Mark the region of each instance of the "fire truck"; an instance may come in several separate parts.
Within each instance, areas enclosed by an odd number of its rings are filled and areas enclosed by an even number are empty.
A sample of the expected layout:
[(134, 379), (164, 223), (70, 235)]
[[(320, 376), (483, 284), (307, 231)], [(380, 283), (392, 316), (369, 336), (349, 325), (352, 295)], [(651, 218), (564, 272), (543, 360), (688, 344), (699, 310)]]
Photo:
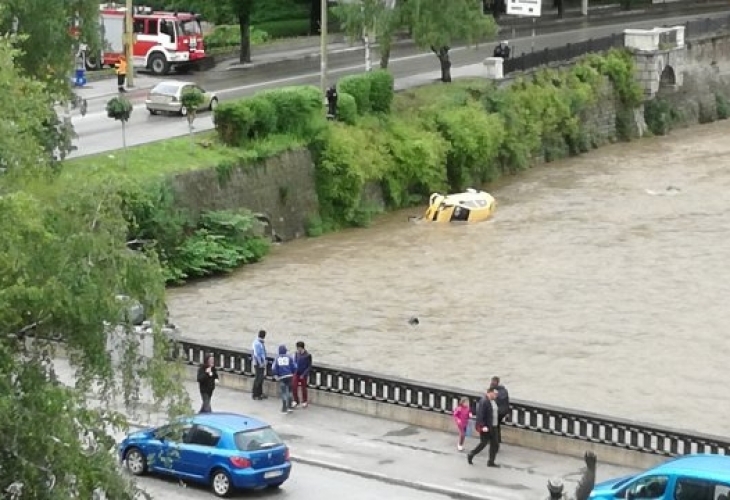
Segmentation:
[[(135, 7), (133, 14), (133, 31), (134, 35), (133, 56), (133, 64), (135, 68), (146, 69), (157, 75), (167, 75), (173, 68), (177, 71), (185, 71), (203, 61), (205, 54), (200, 16), (192, 13), (154, 11), (148, 7)], [(100, 17), (99, 21), (104, 49), (100, 55), (86, 54), (86, 68), (91, 70), (114, 65), (124, 53), (124, 40), (126, 7), (114, 4), (101, 4), (100, 9)]]

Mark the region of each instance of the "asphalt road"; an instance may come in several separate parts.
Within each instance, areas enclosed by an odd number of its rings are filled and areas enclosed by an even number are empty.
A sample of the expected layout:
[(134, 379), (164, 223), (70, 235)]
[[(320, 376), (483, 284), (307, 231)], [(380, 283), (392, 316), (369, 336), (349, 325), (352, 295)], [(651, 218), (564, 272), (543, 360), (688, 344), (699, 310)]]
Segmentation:
[[(372, 500), (378, 498), (404, 500), (448, 500), (448, 497), (399, 486), (395, 486), (347, 474), (295, 463), (291, 477), (279, 490), (247, 491), (238, 493), (234, 498), (246, 499), (327, 500)], [(156, 500), (211, 500), (216, 498), (206, 487), (194, 485), (183, 486), (176, 480), (153, 477), (143, 477), (138, 480), (139, 485)]]
[[(293, 60), (241, 69), (221, 67), (205, 72), (190, 76), (206, 89), (216, 91), (221, 101), (244, 97), (261, 90), (284, 86), (308, 84), (319, 85), (319, 60), (316, 56), (300, 60)], [(651, 28), (658, 25), (680, 24), (695, 18), (724, 17), (728, 13), (704, 14), (581, 28), (565, 32), (540, 34), (539, 30), (535, 37), (519, 37), (510, 41), (514, 54), (574, 43), (622, 32), (626, 28)], [(106, 98), (90, 98), (88, 114), (84, 117), (74, 116), (72, 120), (79, 137), (76, 142), (78, 149), (71, 157), (95, 154), (122, 148), (121, 125), (106, 117), (104, 110)], [(142, 96), (133, 99), (135, 107), (127, 128), (127, 144), (131, 146), (188, 134), (187, 122), (184, 118), (171, 116), (150, 116), (145, 109)], [(399, 47), (392, 56), (389, 68), (399, 82), (407, 85), (409, 77), (439, 70), (438, 61), (432, 53), (420, 51), (412, 47)], [(333, 82), (338, 78), (363, 71), (363, 52), (358, 49), (331, 56), (329, 73)], [(492, 46), (460, 47), (452, 49), (453, 68), (478, 64), (491, 54)], [(199, 116), (194, 124), (197, 131), (213, 129), (212, 117), (207, 113)]]

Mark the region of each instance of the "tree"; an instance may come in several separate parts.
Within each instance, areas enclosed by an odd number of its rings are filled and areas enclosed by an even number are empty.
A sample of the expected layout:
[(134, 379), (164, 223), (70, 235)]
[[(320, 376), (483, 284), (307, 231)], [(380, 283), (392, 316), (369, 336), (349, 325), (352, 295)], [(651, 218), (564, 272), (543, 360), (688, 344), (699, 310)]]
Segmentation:
[(315, 35), (320, 34), (321, 30), (322, 5), (320, 0), (310, 0), (310, 34)]
[[(13, 33), (13, 45), (20, 50), (13, 53), (14, 65), (20, 69), (23, 76), (35, 78), (44, 84), (45, 101), (48, 113), (40, 130), (34, 128), (34, 136), (43, 138), (40, 142), (48, 158), (63, 159), (70, 150), (74, 134), (70, 123), (59, 119), (53, 111), (55, 104), (67, 104), (72, 96), (68, 78), (73, 69), (75, 50), (80, 38), (93, 49), (100, 47), (98, 16), (99, 2), (95, 0), (61, 0), (50, 2), (43, 2), (24, 0), (4, 0), (0, 6), (0, 34)], [(74, 31), (70, 19), (77, 25)], [(4, 69), (11, 67), (3, 64)]]
[(481, 0), (450, 0), (446, 2), (439, 0), (408, 0), (403, 7), (404, 23), (411, 27), (413, 38), (417, 45), (432, 50), (439, 60), (441, 68), (441, 81), (446, 83), (451, 82), (451, 71), (450, 48), (457, 42), (473, 43), (497, 32), (493, 17), (483, 15)]
[(341, 20), (344, 31), (352, 40), (364, 40), (366, 52), (366, 70), (370, 70), (369, 55), (371, 36), (376, 37), (380, 51), (380, 67), (385, 70), (388, 66), (392, 42), (395, 32), (401, 25), (401, 17), (398, 3), (386, 0), (362, 0), (358, 2), (339, 3), (333, 10), (334, 14)]
[(204, 97), (202, 93), (195, 88), (184, 92), (181, 98), (181, 103), (187, 119), (189, 127), (189, 132), (191, 143), (191, 152), (193, 147), (193, 123), (197, 115), (198, 110), (204, 101)]
[(125, 156), (125, 164), (126, 162), (127, 149), (126, 138), (126, 124), (130, 117), (133, 110), (133, 106), (129, 100), (122, 96), (117, 96), (108, 101), (106, 107), (107, 116), (113, 119), (121, 122), (122, 126), (123, 147)]
[[(44, 105), (45, 84), (22, 75), (14, 60), (15, 52), (7, 38), (0, 38), (0, 143), (0, 155), (6, 166), (14, 167), (0, 177), (0, 309), (0, 490), (4, 498), (51, 500), (78, 498), (111, 499), (132, 500), (135, 487), (120, 471), (115, 457), (110, 452), (114, 443), (110, 432), (126, 423), (117, 411), (134, 405), (135, 393), (151, 391), (159, 405), (174, 415), (189, 410), (189, 400), (179, 382), (182, 367), (168, 363), (165, 358), (169, 345), (160, 330), (165, 318), (163, 274), (155, 253), (132, 252), (128, 247), (126, 223), (116, 177), (93, 179), (88, 172), (48, 174), (43, 139), (34, 133), (47, 118), (48, 110)], [(154, 354), (141, 357), (138, 334), (127, 311), (129, 302), (117, 300), (120, 295), (132, 298), (142, 305), (153, 325)], [(73, 366), (77, 368), (75, 388), (60, 385), (49, 370), (56, 345), (51, 338), (61, 342)], [(107, 353), (109, 332), (115, 332), (118, 357)], [(85, 397), (93, 385), (102, 401), (93, 405)]]
[(239, 62), (243, 64), (251, 62), (251, 45), (250, 38), (251, 16), (254, 3), (254, 0), (229, 0), (231, 10), (238, 20), (239, 27), (240, 31), (241, 41), (239, 56)]

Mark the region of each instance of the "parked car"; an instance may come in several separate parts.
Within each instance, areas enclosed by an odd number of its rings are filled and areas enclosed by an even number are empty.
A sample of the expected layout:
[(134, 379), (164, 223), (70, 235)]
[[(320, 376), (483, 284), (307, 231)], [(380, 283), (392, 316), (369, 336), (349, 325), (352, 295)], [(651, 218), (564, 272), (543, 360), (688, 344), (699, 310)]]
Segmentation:
[(119, 444), (119, 458), (133, 475), (142, 475), (149, 472), (173, 476), (192, 482), (209, 485), (216, 496), (225, 497), (240, 489), (278, 488), (289, 478), (291, 467), (289, 450), (280, 437), (268, 424), (248, 416), (230, 413), (210, 413), (181, 418), (161, 427), (147, 429), (131, 433)]
[(639, 474), (610, 480), (597, 484), (588, 498), (596, 500), (622, 499), (633, 500), (655, 499), (666, 500), (730, 500), (730, 456), (702, 454), (684, 456), (671, 460)]
[(166, 80), (153, 87), (149, 93), (145, 102), (147, 110), (154, 115), (160, 113), (175, 113), (183, 116), (187, 114), (187, 110), (182, 105), (182, 95), (186, 92), (197, 90), (203, 95), (203, 101), (198, 111), (202, 111), (206, 110), (213, 111), (218, 103), (218, 98), (215, 93), (206, 91), (198, 85), (190, 82)]

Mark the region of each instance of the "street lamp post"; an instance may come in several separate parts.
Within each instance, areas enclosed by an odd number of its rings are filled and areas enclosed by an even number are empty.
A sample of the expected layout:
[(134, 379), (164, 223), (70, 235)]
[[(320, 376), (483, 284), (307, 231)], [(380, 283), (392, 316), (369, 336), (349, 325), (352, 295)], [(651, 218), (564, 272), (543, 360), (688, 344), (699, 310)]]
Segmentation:
[(134, 88), (134, 71), (133, 48), (134, 43), (133, 22), (133, 0), (126, 0), (125, 19), (125, 35), (124, 46), (125, 56), (127, 63), (126, 86), (130, 88)]
[(327, 89), (327, 69), (328, 63), (327, 59), (328, 29), (328, 0), (321, 0), (320, 39), (321, 45), (320, 49), (321, 67), (320, 83), (322, 92), (325, 93)]

